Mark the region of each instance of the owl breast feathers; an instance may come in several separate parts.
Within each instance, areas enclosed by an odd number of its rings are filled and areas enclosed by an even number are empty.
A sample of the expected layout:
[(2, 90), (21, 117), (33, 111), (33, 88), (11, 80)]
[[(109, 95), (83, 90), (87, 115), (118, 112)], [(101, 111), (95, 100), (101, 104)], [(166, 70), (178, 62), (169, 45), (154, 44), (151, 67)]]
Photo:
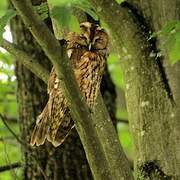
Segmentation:
[[(107, 55), (108, 36), (104, 30), (97, 25), (87, 22), (80, 24), (81, 33), (80, 35), (72, 32), (67, 35), (67, 51), (71, 66), (72, 66), (78, 85), (89, 107), (93, 110), (97, 96), (105, 66)], [(66, 98), (65, 98), (61, 89), (60, 82), (56, 74), (54, 66), (50, 74), (50, 78), (48, 84), (48, 89), (49, 99), (45, 107), (42, 112), (38, 117), (31, 138), (30, 144), (38, 146), (44, 144), (46, 139), (54, 145), (55, 147), (60, 145), (65, 139), (68, 135), (73, 127), (74, 127), (74, 123), (70, 117), (69, 110)]]

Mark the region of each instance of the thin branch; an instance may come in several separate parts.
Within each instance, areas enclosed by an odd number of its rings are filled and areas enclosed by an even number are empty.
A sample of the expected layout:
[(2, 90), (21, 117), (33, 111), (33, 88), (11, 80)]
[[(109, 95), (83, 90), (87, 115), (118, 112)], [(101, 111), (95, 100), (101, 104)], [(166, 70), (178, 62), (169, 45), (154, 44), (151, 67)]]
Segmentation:
[(22, 50), (18, 48), (15, 44), (8, 42), (7, 40), (3, 39), (4, 40), (0, 41), (0, 46), (5, 49), (11, 54), (19, 61), (25, 66), (29, 69), (41, 79), (42, 79), (46, 84), (49, 78), (49, 71), (46, 69), (40, 64), (39, 64), (37, 60), (32, 58), (32, 57)]
[(14, 136), (6, 136), (4, 137), (0, 137), (0, 141), (13, 140), (14, 140)]
[(17, 117), (9, 116), (5, 116), (7, 121), (8, 122), (13, 123), (17, 123), (18, 121)]
[(27, 149), (31, 151), (32, 149), (32, 147), (24, 141), (17, 136), (16, 134), (10, 127), (7, 123), (7, 120), (5, 116), (0, 113), (0, 117), (2, 121), (11, 134), (14, 136), (17, 141), (18, 142)]
[(16, 162), (16, 163), (9, 164), (4, 166), (0, 166), (0, 172), (2, 172), (10, 170), (21, 167), (22, 166), (20, 162)]
[[(6, 160), (8, 164), (12, 164), (11, 163), (7, 150), (6, 143), (4, 142), (3, 141), (4, 145), (4, 149)], [(17, 178), (17, 175), (14, 169), (12, 168), (10, 172), (11, 173), (14, 180), (18, 179)]]
[(1, 118), (4, 124), (11, 133), (15, 138), (17, 141), (18, 142), (22, 145), (23, 148), (24, 146), (25, 151), (31, 154), (31, 155), (34, 159), (38, 165), (39, 168), (41, 172), (45, 179), (46, 180), (48, 179), (45, 173), (41, 167), (41, 164), (40, 166), (38, 159), (37, 161), (36, 155), (35, 157), (32, 153), (33, 148), (28, 144), (18, 137), (14, 131), (10, 128), (6, 121), (7, 121), (5, 115), (4, 117), (1, 113), (0, 115), (0, 119)]
[(15, 138), (20, 144), (24, 144), (24, 142), (22, 142), (22, 141), (16, 134), (9, 126), (7, 123), (6, 117), (1, 114), (0, 115), (0, 119), (1, 117), (2, 121), (6, 127), (9, 131)]

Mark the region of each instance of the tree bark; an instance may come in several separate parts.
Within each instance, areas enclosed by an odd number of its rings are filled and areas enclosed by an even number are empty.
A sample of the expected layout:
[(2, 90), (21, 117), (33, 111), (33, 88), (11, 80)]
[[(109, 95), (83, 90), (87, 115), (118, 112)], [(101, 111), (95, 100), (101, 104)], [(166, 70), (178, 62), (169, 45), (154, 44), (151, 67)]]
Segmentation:
[[(17, 96), (19, 108), (19, 120), (21, 132), (21, 136), (26, 146), (22, 145), (22, 149), (24, 156), (24, 164), (23, 179), (82, 179), (92, 179), (92, 175), (89, 168), (85, 155), (83, 148), (78, 135), (75, 129), (73, 130), (71, 134), (63, 144), (61, 147), (57, 148), (52, 147), (49, 143), (39, 147), (31, 149), (31, 150), (27, 148), (28, 146), (30, 135), (35, 123), (36, 118), (40, 113), (44, 107), (47, 101), (46, 85), (39, 79), (22, 65), (20, 62), (16, 61), (16, 75), (18, 84), (17, 87)], [(47, 58), (44, 54), (39, 46), (30, 33), (24, 25), (19, 17), (17, 17), (12, 20), (11, 24), (11, 28), (13, 36), (13, 40), (16, 45), (21, 49), (25, 51), (35, 59), (39, 60), (39, 63), (49, 70), (51, 69), (51, 65)], [(108, 72), (104, 76), (101, 88), (103, 94), (111, 116), (115, 119), (115, 96), (116, 98), (114, 87), (110, 78)], [(51, 30), (51, 23), (49, 20), (45, 22)], [(34, 1), (34, 4), (38, 4), (42, 2)]]
[(113, 39), (114, 48), (116, 48), (120, 57), (124, 73), (126, 88), (126, 100), (131, 131), (133, 135), (135, 150), (135, 171), (138, 179), (180, 179), (180, 156), (179, 152), (180, 146), (180, 142), (179, 107), (179, 79), (177, 75), (179, 63), (173, 67), (174, 72), (172, 74), (172, 67), (165, 70), (162, 61), (168, 57), (159, 58), (157, 54), (159, 51), (158, 41), (149, 40), (149, 32), (153, 30), (159, 30), (167, 22), (175, 18), (179, 20), (179, 1), (141, 1), (129, 1), (130, 3), (125, 2), (120, 6), (115, 1), (103, 0), (96, 1), (94, 0), (89, 0), (99, 15), (109, 26)]

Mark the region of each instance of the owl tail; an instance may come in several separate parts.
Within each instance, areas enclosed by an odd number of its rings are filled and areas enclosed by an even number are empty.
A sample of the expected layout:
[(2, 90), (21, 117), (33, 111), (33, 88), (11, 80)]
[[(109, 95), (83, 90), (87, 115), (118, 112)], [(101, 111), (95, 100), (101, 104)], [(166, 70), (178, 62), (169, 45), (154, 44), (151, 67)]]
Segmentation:
[(38, 146), (44, 144), (44, 142), (45, 142), (49, 126), (48, 128), (48, 117), (49, 119), (48, 110), (48, 106), (46, 105), (44, 109), (40, 115), (39, 115), (37, 119), (36, 124), (33, 131), (31, 136), (30, 145), (34, 146), (34, 145)]
[(47, 135), (47, 140), (53, 144), (53, 146), (57, 147), (58, 146), (62, 144), (68, 136), (73, 128), (74, 128), (74, 123), (72, 119), (68, 116), (67, 116), (65, 117), (64, 117), (63, 121), (62, 121), (57, 130), (55, 136), (52, 134), (52, 132), (50, 128), (49, 131)]

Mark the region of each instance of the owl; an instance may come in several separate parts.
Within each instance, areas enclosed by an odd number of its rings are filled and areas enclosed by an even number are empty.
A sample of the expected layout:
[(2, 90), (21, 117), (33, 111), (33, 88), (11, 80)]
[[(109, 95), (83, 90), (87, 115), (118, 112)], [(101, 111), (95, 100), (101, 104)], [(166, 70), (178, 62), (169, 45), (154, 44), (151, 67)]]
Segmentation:
[[(81, 33), (79, 34), (72, 32), (68, 34), (66, 39), (67, 45), (67, 53), (79, 87), (81, 92), (85, 99), (87, 104), (92, 111), (94, 107), (103, 74), (108, 53), (107, 49), (108, 43), (108, 36), (106, 32), (101, 27), (96, 24), (85, 22), (80, 24)], [(32, 132), (30, 144), (38, 146), (44, 144), (46, 139), (50, 142), (56, 147), (63, 143), (63, 142), (70, 132), (73, 127), (74, 127), (74, 123), (70, 117), (68, 103), (61, 89), (60, 80), (58, 79), (54, 66), (51, 71), (49, 80), (48, 85), (48, 89), (49, 99), (45, 107), (42, 112), (38, 117), (33, 132)]]

